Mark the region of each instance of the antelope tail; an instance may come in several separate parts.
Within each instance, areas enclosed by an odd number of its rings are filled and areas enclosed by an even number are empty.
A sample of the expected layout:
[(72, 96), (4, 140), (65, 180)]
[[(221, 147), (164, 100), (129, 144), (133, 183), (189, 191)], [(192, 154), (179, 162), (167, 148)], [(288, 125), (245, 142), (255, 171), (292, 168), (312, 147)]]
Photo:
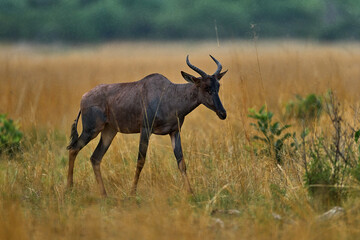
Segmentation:
[(78, 136), (77, 127), (78, 121), (81, 114), (81, 110), (80, 110), (76, 119), (75, 118), (73, 125), (72, 123), (71, 131), (70, 142), (68, 146), (67, 145), (67, 150), (73, 149), (78, 140)]

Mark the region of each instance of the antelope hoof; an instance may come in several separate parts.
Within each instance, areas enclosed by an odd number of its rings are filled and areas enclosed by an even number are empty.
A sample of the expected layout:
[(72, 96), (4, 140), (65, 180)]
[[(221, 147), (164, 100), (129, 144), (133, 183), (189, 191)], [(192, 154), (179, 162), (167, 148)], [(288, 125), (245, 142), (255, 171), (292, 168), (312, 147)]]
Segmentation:
[(132, 188), (130, 192), (130, 196), (132, 197), (136, 197), (136, 188)]
[(195, 195), (191, 188), (189, 189), (187, 189), (187, 195), (194, 197)]
[(68, 190), (71, 190), (73, 187), (73, 182), (68, 182), (66, 186), (67, 191)]

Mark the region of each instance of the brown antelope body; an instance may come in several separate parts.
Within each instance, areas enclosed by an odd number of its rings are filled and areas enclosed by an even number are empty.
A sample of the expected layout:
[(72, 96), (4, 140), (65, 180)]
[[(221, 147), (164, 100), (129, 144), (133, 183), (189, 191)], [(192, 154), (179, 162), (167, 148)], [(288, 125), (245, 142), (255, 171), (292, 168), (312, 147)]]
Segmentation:
[[(99, 85), (83, 95), (81, 101), (79, 114), (72, 127), (70, 144), (67, 148), (69, 152), (69, 164), (67, 186), (72, 188), (73, 182), (73, 171), (75, 159), (80, 150), (101, 132), (101, 138), (90, 159), (102, 195), (106, 196), (106, 193), (100, 171), (100, 164), (103, 157), (117, 133), (140, 133), (140, 141), (136, 172), (131, 192), (135, 195), (140, 173), (144, 165), (150, 136), (154, 134), (162, 135), (169, 134), (176, 159), (188, 192), (192, 192), (186, 173), (186, 167), (183, 157), (179, 132), (186, 115), (201, 104), (216, 112), (220, 119), (226, 119), (226, 112), (221, 102), (218, 94), (220, 85), (219, 81), (227, 71), (221, 73), (222, 65), (210, 55), (217, 65), (217, 71), (212, 75), (208, 75), (197, 67), (191, 65), (187, 57), (186, 62), (190, 68), (199, 73), (201, 77), (195, 77), (184, 72), (180, 72), (188, 84), (174, 84), (161, 74), (152, 74), (136, 82), (127, 83), (105, 84)], [(83, 130), (79, 138), (77, 131), (77, 124), (81, 114)]]

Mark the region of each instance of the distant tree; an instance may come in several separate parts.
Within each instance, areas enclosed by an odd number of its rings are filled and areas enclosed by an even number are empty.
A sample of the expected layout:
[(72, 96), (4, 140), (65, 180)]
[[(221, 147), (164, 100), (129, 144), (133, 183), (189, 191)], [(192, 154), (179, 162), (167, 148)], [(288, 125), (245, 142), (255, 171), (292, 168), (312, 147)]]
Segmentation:
[(183, 0), (41, 0), (0, 0), (0, 40), (22, 40), (46, 42), (58, 41), (79, 42), (89, 42), (122, 39), (183, 39), (187, 38), (198, 39), (216, 39), (215, 25), (219, 38), (251, 38), (253, 30), (250, 28), (250, 24), (255, 24), (257, 33), (261, 38), (289, 38), (308, 38), (328, 40), (339, 39), (360, 39), (360, 32), (358, 28), (360, 21), (360, 5), (357, 0), (309, 0), (305, 1), (291, 0), (241, 0), (201, 0), (195, 1)]

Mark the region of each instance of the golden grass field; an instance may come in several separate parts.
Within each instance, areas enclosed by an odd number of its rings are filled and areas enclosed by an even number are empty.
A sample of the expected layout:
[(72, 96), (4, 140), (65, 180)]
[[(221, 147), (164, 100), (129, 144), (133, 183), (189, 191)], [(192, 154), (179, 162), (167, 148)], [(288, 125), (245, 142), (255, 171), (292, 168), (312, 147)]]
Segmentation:
[[(283, 41), (279, 42), (229, 42), (218, 45), (214, 43), (115, 43), (103, 45), (74, 47), (19, 45), (0, 45), (0, 112), (18, 121), (24, 134), (21, 153), (12, 158), (2, 154), (0, 161), (0, 239), (356, 239), (360, 239), (360, 198), (352, 197), (341, 203), (347, 213), (345, 218), (324, 223), (316, 221), (316, 216), (327, 210), (314, 203), (303, 185), (303, 169), (300, 162), (285, 155), (286, 164), (280, 169), (270, 157), (253, 155), (249, 143), (253, 130), (249, 124), (248, 109), (254, 107), (258, 109), (265, 104), (274, 114), (277, 121), (284, 110), (284, 104), (298, 94), (305, 95), (311, 93), (322, 94), (331, 88), (342, 103), (349, 121), (357, 122), (349, 109), (360, 101), (360, 45), (353, 43), (327, 45)], [(135, 170), (139, 135), (117, 135), (102, 162), (102, 173), (109, 197), (103, 200), (100, 196), (89, 158), (99, 139), (94, 140), (80, 152), (75, 163), (74, 186), (72, 191), (66, 191), (67, 157), (66, 146), (68, 142), (71, 124), (77, 115), (81, 97), (84, 93), (100, 83), (108, 83), (136, 81), (151, 73), (159, 72), (175, 83), (185, 83), (180, 74), (181, 70), (193, 74), (184, 61), (188, 53), (193, 64), (210, 73), (216, 71), (216, 65), (207, 54), (215, 56), (229, 72), (221, 81), (220, 97), (229, 117), (224, 121), (219, 120), (215, 113), (201, 106), (188, 115), (182, 129), (182, 143), (190, 181), (195, 193), (194, 197), (187, 197), (168, 136), (151, 136), (146, 163), (141, 175), (136, 199), (129, 196), (130, 189)], [(215, 210), (238, 209), (240, 214), (211, 213)], [(330, 122), (320, 119), (317, 129), (328, 129)], [(271, 185), (285, 191), (284, 195), (274, 195)], [(292, 121), (292, 131), (300, 131), (300, 126)], [(283, 221), (274, 219), (273, 212), (283, 216)], [(216, 223), (216, 218), (221, 219), (224, 224)]]

